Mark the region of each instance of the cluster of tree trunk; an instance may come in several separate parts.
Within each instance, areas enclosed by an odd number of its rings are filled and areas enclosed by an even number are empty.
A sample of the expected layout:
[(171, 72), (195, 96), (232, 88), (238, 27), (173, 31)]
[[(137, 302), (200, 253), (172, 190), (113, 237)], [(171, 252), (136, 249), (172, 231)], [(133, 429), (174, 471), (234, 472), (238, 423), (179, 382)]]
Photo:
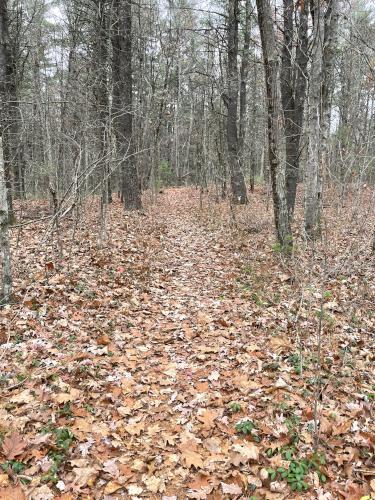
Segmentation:
[[(314, 239), (320, 234), (323, 176), (327, 161), (327, 149), (330, 121), (334, 61), (338, 22), (337, 0), (329, 0), (323, 4), (318, 0), (307, 0), (295, 6), (292, 0), (283, 0), (283, 46), (281, 58), (277, 46), (277, 39), (270, 0), (257, 0), (258, 17), (264, 61), (268, 108), (268, 122), (269, 154), (275, 215), (275, 223), (278, 239), (283, 248), (289, 248), (292, 241), (291, 223), (293, 219), (302, 146), (304, 113), (306, 107), (307, 123), (307, 160), (304, 179), (305, 197), (305, 230), (309, 238)], [(312, 28), (309, 44), (309, 10)]]

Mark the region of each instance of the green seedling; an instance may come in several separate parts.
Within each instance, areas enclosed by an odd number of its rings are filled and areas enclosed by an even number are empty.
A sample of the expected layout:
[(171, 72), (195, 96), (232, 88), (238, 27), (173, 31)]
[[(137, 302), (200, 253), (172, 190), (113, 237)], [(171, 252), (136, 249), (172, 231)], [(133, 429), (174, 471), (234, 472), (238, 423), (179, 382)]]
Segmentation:
[(236, 431), (238, 434), (249, 435), (253, 432), (252, 431), (255, 427), (254, 423), (253, 422), (249, 420), (244, 420), (246, 421), (239, 422), (235, 427)]
[(237, 413), (241, 411), (241, 406), (240, 404), (236, 402), (233, 402), (229, 404), (229, 411), (232, 413)]

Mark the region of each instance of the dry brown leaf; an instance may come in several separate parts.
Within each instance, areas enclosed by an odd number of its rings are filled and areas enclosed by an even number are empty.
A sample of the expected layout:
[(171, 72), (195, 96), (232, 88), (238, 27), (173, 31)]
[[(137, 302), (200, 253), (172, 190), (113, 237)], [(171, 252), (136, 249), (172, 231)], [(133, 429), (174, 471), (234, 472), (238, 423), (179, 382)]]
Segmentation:
[(193, 467), (191, 466), (198, 468), (203, 468), (203, 461), (201, 455), (193, 451), (186, 449), (181, 452), (184, 460), (188, 468)]
[(114, 481), (109, 481), (106, 485), (104, 489), (104, 493), (107, 495), (109, 495), (115, 492), (124, 486)]
[(165, 489), (165, 485), (163, 479), (154, 475), (152, 476), (146, 477), (143, 481), (145, 484), (148, 490), (153, 493), (163, 492)]
[(206, 429), (211, 429), (214, 425), (214, 421), (217, 417), (218, 415), (216, 411), (205, 409), (200, 409), (197, 416), (198, 420), (203, 423), (203, 427)]
[(16, 487), (11, 486), (7, 488), (1, 488), (0, 491), (0, 500), (26, 500), (26, 497), (21, 487), (20, 486), (16, 486)]
[(289, 340), (285, 337), (277, 336), (273, 337), (271, 337), (270, 341), (270, 345), (275, 352), (277, 353), (281, 353), (282, 351), (290, 349), (290, 344)]
[(23, 453), (24, 449), (26, 448), (27, 444), (23, 439), (21, 435), (17, 433), (14, 433), (9, 436), (5, 437), (2, 447), (2, 451), (4, 455), (7, 460), (12, 460), (16, 457)]
[(239, 465), (239, 463), (245, 463), (251, 460), (258, 460), (259, 456), (259, 448), (251, 442), (246, 444), (234, 444), (231, 449), (237, 454), (233, 457), (235, 465)]
[(223, 482), (221, 482), (221, 485), (223, 494), (228, 495), (241, 495), (242, 493), (242, 488), (238, 486), (238, 485), (234, 483), (230, 484), (227, 484)]
[(197, 314), (197, 320), (198, 324), (202, 325), (206, 325), (212, 322), (212, 318), (204, 313), (200, 311)]
[(138, 495), (139, 495), (143, 492), (143, 488), (134, 484), (130, 484), (130, 485), (126, 487), (128, 491), (129, 495), (133, 496)]
[(328, 436), (332, 433), (333, 428), (332, 423), (325, 417), (323, 415), (320, 419), (320, 429), (322, 433)]
[(346, 434), (350, 430), (352, 423), (352, 421), (350, 420), (345, 420), (339, 424), (334, 426), (332, 431), (332, 435), (335, 436), (343, 434)]
[(33, 490), (31, 494), (29, 495), (28, 500), (52, 500), (56, 497), (52, 491), (47, 485), (43, 485)]
[(140, 423), (131, 424), (124, 426), (124, 430), (133, 436), (137, 436), (141, 434), (142, 431), (144, 431), (145, 426), (144, 422), (138, 422)]
[(110, 344), (111, 340), (107, 334), (103, 334), (102, 336), (98, 337), (96, 341), (98, 345), (101, 345), (106, 346)]
[(34, 395), (32, 395), (30, 390), (26, 389), (20, 393), (10, 398), (9, 401), (13, 403), (20, 404), (26, 404), (31, 403), (35, 401), (35, 399)]
[(78, 487), (93, 486), (95, 480), (98, 473), (97, 469), (93, 467), (77, 467), (79, 468), (74, 468), (73, 471), (75, 475), (75, 483)]
[(86, 418), (88, 417), (84, 418), (76, 418), (72, 427), (72, 430), (76, 430), (87, 433), (89, 432), (93, 432), (92, 427), (92, 418)]

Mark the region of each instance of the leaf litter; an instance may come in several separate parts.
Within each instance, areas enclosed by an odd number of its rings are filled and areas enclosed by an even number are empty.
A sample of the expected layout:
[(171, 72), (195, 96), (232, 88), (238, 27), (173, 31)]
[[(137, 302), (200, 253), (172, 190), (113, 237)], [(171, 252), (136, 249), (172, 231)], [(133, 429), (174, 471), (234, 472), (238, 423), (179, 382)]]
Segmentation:
[[(208, 201), (199, 211), (196, 191), (189, 189), (169, 189), (143, 214), (124, 215), (119, 201), (109, 207), (108, 240), (103, 250), (97, 243), (98, 225), (95, 204), (85, 208), (84, 217), (79, 221), (74, 242), (71, 238), (71, 221), (64, 221), (62, 237), (66, 260), (58, 260), (52, 243), (42, 252), (38, 242), (44, 230), (42, 226), (22, 228), (22, 262), (15, 255), (16, 295), (14, 303), (0, 311), (3, 334), (0, 418), (2, 469), (0, 476), (0, 498), (60, 499), (89, 498), (268, 498), (370, 498), (374, 493), (374, 402), (373, 352), (374, 315), (369, 306), (374, 297), (373, 261), (365, 255), (325, 281), (324, 328), (320, 367), (317, 371), (316, 329), (319, 309), (319, 247), (313, 261), (306, 251), (286, 263), (273, 249), (272, 218), (264, 209), (264, 193), (256, 192), (251, 208), (239, 209), (234, 225), (224, 205)], [(293, 492), (280, 473), (303, 460), (310, 464), (304, 477), (309, 489)], [(348, 241), (337, 235), (327, 252), (332, 267)], [(320, 463), (314, 463), (314, 401), (316, 397)], [(249, 232), (249, 219), (255, 227)]]

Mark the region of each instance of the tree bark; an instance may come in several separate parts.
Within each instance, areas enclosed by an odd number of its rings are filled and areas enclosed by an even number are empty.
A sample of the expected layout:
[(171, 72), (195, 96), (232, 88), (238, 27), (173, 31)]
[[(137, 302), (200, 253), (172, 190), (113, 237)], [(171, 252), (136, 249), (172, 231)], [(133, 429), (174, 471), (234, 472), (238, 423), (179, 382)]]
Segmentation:
[(122, 192), (125, 210), (136, 210), (142, 207), (140, 186), (135, 158), (135, 150), (133, 132), (133, 99), (132, 76), (132, 15), (131, 0), (115, 0), (116, 16), (116, 20), (114, 24), (114, 35), (112, 40), (113, 46), (113, 82), (114, 86), (113, 95), (114, 123), (117, 139), (118, 151), (122, 167)]
[(244, 39), (240, 72), (240, 100), (239, 133), (239, 154), (241, 169), (243, 172), (244, 168), (244, 149), (247, 130), (246, 122), (247, 108), (247, 94), (248, 78), (249, 66), (250, 46), (251, 24), (251, 4), (250, 0), (246, 0), (245, 9)]
[(313, 37), (311, 53), (311, 64), (309, 81), (308, 104), (308, 156), (305, 177), (305, 229), (308, 236), (313, 240), (319, 234), (320, 230), (322, 175), (320, 161), (320, 112), (321, 98), (322, 68), (324, 28), (321, 9), (319, 0), (312, 0)]
[(265, 70), (266, 84), (266, 90), (268, 105), (268, 134), (269, 156), (275, 222), (277, 237), (283, 251), (289, 251), (292, 245), (292, 235), (288, 213), (286, 194), (286, 185), (285, 181), (286, 173), (285, 138), (284, 120), (282, 110), (280, 82), (280, 65), (273, 22), (273, 18), (271, 6), (269, 0), (257, 0), (258, 19), (262, 45)]
[(2, 260), (2, 292), (1, 303), (8, 303), (11, 297), (12, 291), (12, 283), (11, 260), (8, 229), (9, 221), (7, 190), (5, 175), (3, 155), (2, 139), (0, 136), (0, 248)]
[(233, 202), (236, 204), (245, 204), (248, 202), (245, 181), (241, 166), (237, 125), (238, 95), (238, 84), (239, 86), (237, 59), (238, 55), (238, 32), (239, 0), (229, 0), (228, 25), (228, 62), (227, 77), (228, 85), (227, 108), (227, 141), (231, 175), (231, 186)]
[(300, 162), (302, 130), (307, 80), (306, 74), (308, 58), (308, 0), (301, 3), (300, 7), (295, 56), (293, 52), (294, 42), (293, 38), (295, 30), (293, 20), (297, 18), (293, 0), (284, 0), (284, 22), (283, 31), (284, 39), (282, 57), (281, 82), (281, 90), (285, 124), (286, 158), (286, 181), (287, 199), (289, 218), (293, 219)]
[(0, 132), (2, 139), (3, 156), (6, 187), (8, 206), (8, 215), (12, 220), (13, 216), (13, 212), (11, 172), (10, 160), (11, 156), (10, 130), (11, 116), (11, 92), (10, 92), (12, 81), (12, 68), (9, 49), (9, 30), (8, 7), (7, 0), (0, 1)]
[(323, 185), (323, 170), (326, 166), (327, 160), (327, 151), (331, 109), (331, 98), (333, 78), (334, 48), (336, 40), (338, 17), (337, 0), (330, 0), (324, 13), (319, 0), (312, 0), (313, 38), (311, 57), (311, 64), (309, 84), (308, 115), (308, 136), (309, 140), (307, 165), (305, 177), (305, 230), (309, 238), (314, 239), (320, 234), (321, 224), (322, 191)]

